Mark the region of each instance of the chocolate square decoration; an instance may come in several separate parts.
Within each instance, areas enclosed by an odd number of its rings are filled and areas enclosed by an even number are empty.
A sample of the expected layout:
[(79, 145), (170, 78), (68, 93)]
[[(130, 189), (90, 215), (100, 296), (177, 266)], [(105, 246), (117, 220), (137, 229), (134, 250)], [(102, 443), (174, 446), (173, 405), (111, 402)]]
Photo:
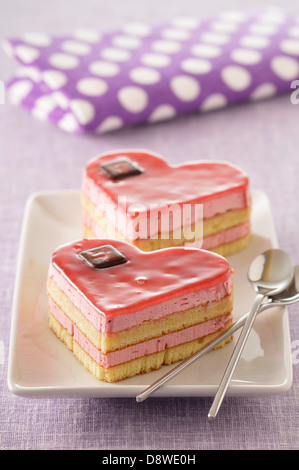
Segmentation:
[(127, 262), (126, 257), (115, 248), (110, 245), (106, 245), (98, 247), (92, 249), (83, 251), (79, 253), (79, 257), (85, 260), (88, 265), (92, 267), (97, 269), (106, 268), (113, 266), (122, 264)]
[(113, 180), (115, 180), (127, 177), (142, 174), (143, 170), (137, 163), (131, 160), (125, 156), (119, 156), (114, 159), (100, 165), (101, 170), (102, 170)]

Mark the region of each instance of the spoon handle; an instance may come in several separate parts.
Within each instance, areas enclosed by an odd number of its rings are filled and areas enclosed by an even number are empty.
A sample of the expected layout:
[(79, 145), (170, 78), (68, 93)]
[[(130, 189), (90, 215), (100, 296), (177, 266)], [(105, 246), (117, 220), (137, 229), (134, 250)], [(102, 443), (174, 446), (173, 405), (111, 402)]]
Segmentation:
[(208, 419), (214, 419), (219, 411), (220, 407), (231, 379), (239, 360), (248, 337), (253, 325), (254, 321), (264, 298), (264, 294), (258, 294), (255, 299), (252, 306), (240, 335), (237, 342), (232, 355), (226, 369), (221, 381), (217, 392), (213, 401), (212, 405), (208, 414)]
[[(241, 317), (228, 328), (218, 335), (201, 349), (193, 355), (180, 363), (160, 378), (155, 382), (149, 386), (142, 392), (136, 396), (136, 401), (141, 402), (146, 399), (162, 386), (178, 374), (184, 369), (213, 349), (219, 345), (223, 341), (234, 333), (244, 325), (248, 317), (250, 312), (248, 312)], [(269, 308), (273, 307), (273, 303), (269, 302), (262, 305), (259, 310), (258, 314)]]

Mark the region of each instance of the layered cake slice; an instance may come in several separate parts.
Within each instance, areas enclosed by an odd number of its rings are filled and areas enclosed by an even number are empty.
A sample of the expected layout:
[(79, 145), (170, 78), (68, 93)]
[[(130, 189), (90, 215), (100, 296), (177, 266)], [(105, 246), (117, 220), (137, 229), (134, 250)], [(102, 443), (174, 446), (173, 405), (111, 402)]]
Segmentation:
[(99, 380), (114, 382), (159, 368), (164, 364), (169, 364), (185, 358), (196, 352), (232, 322), (233, 288), (231, 269), (227, 260), (219, 255), (208, 251), (185, 247), (174, 247), (146, 253), (126, 242), (108, 239), (83, 239), (60, 247), (54, 252), (50, 263), (48, 281), (49, 323), (51, 328), (73, 353), (80, 362)]
[(171, 246), (187, 245), (210, 250), (226, 256), (245, 248), (248, 244), (250, 233), (250, 198), (248, 177), (242, 170), (226, 162), (199, 161), (176, 166), (171, 166), (159, 156), (148, 152), (135, 150), (109, 153), (95, 158), (87, 164), (84, 174), (82, 189), (82, 199), (85, 237), (108, 237), (125, 240), (144, 251), (152, 251)]

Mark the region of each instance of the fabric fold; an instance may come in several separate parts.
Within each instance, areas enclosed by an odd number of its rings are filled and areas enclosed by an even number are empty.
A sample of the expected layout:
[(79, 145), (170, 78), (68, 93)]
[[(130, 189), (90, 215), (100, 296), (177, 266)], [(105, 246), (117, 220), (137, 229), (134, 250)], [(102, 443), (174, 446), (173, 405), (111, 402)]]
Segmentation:
[(14, 104), (26, 108), (34, 117), (52, 122), (65, 131), (72, 133), (103, 133), (138, 124), (159, 122), (183, 114), (204, 112), (225, 107), (234, 103), (252, 101), (267, 98), (291, 90), (291, 82), (299, 78), (299, 17), (291, 16), (276, 7), (252, 13), (238, 11), (218, 13), (214, 18), (198, 19), (192, 17), (176, 18), (162, 25), (152, 25), (140, 23), (127, 24), (115, 31), (104, 33), (92, 30), (78, 30), (65, 36), (54, 36), (44, 33), (28, 33), (19, 38), (8, 38), (3, 41), (4, 52), (18, 61), (18, 69), (6, 85), (10, 101)]

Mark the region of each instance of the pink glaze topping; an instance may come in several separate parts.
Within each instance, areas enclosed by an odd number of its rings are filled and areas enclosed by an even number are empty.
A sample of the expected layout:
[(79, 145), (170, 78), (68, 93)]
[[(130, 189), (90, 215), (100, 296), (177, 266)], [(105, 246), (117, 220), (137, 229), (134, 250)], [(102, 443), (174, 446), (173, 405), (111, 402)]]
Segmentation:
[[(238, 206), (246, 207), (249, 205), (248, 176), (239, 168), (226, 162), (198, 161), (175, 166), (171, 166), (163, 159), (157, 155), (143, 151), (129, 151), (123, 150), (98, 156), (87, 164), (83, 186), (83, 192), (90, 179), (94, 184), (95, 188), (99, 188), (117, 205), (123, 204), (123, 209), (130, 217), (136, 217), (136, 211), (129, 215), (127, 209), (133, 205), (141, 205), (145, 210), (147, 216), (151, 205), (157, 205), (161, 208), (174, 204), (196, 203), (200, 204), (207, 203), (213, 199), (226, 197), (232, 194), (236, 195), (235, 200), (227, 198)], [(101, 169), (102, 164), (125, 157), (137, 164), (142, 170), (141, 174), (136, 174), (114, 180)], [(95, 189), (89, 188), (90, 193), (95, 193)], [(215, 211), (214, 206), (210, 210)], [(125, 197), (125, 201), (120, 200)]]
[[(231, 269), (227, 260), (218, 254), (194, 248), (184, 247), (169, 248), (147, 253), (141, 251), (128, 243), (122, 241), (109, 239), (83, 239), (59, 247), (53, 254), (49, 274), (57, 284), (69, 296), (75, 290), (84, 299), (85, 305), (90, 305), (90, 310), (95, 310), (108, 321), (120, 315), (126, 318), (137, 312), (149, 310), (166, 302), (199, 291), (210, 289), (217, 298), (216, 292), (226, 295), (232, 288)], [(109, 245), (115, 248), (127, 259), (125, 263), (105, 268), (98, 269), (91, 266), (78, 255), (83, 251)], [(87, 317), (89, 312), (84, 312)], [(96, 325), (101, 329), (101, 324)]]

